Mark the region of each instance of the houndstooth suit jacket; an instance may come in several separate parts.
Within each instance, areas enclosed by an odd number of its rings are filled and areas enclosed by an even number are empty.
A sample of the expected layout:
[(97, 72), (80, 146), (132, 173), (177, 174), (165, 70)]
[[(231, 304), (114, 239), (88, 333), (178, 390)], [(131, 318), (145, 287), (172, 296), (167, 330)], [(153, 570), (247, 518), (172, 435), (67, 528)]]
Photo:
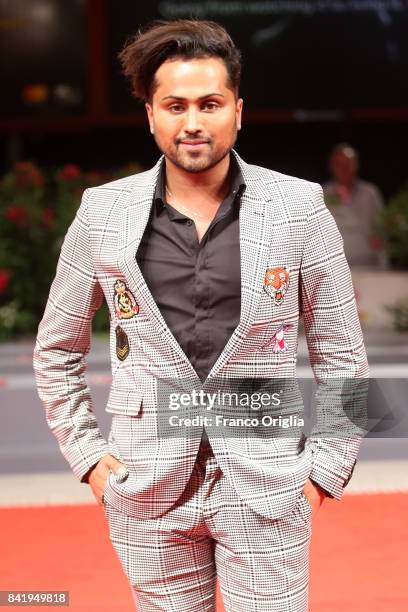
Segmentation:
[[(200, 384), (198, 376), (166, 324), (144, 280), (135, 256), (147, 223), (162, 159), (150, 170), (85, 190), (76, 216), (64, 240), (57, 270), (39, 329), (34, 355), (34, 366), (39, 394), (44, 404), (47, 421), (73, 471), (79, 479), (108, 452), (128, 465), (130, 476), (120, 484), (108, 476), (103, 497), (124, 514), (143, 518), (159, 516), (177, 500), (190, 477), (200, 441), (198, 437), (162, 438), (157, 431), (157, 385), (163, 379), (191, 379)], [(368, 377), (368, 367), (349, 269), (344, 255), (342, 239), (324, 202), (320, 185), (246, 163), (234, 152), (247, 187), (240, 201), (241, 319), (206, 380), (247, 377), (269, 378), (295, 376), (299, 318), (302, 314), (314, 379)], [(361, 438), (355, 437), (323, 438), (315, 435), (303, 440), (288, 437), (244, 440), (236, 437), (210, 437), (216, 459), (226, 477), (242, 499), (257, 512), (269, 518), (279, 518), (292, 510), (309, 476), (339, 500), (353, 469)], [(106, 408), (113, 416), (108, 441), (101, 436), (92, 408), (90, 392), (85, 379), (86, 356), (90, 348), (92, 317), (105, 298), (111, 314), (110, 348), (113, 379)], [(123, 360), (117, 359), (115, 329), (118, 323), (114, 302), (114, 282), (122, 279), (140, 307), (136, 315), (119, 321), (129, 340), (129, 356)], [(265, 270), (284, 265), (290, 272), (290, 283), (283, 302), (276, 304), (264, 289)], [(287, 324), (286, 350), (274, 352), (265, 340), (272, 337), (282, 323)]]

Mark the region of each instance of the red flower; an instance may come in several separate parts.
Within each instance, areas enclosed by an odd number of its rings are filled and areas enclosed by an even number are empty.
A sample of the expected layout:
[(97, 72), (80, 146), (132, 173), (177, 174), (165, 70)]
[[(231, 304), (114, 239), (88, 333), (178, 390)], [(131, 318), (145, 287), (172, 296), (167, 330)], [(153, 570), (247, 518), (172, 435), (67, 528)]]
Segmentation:
[(69, 181), (77, 179), (81, 173), (81, 169), (75, 164), (66, 164), (59, 173), (59, 176), (62, 180)]
[(42, 215), (42, 221), (45, 227), (49, 228), (51, 227), (54, 220), (54, 212), (51, 208), (47, 208), (43, 210)]
[(15, 170), (20, 173), (31, 173), (34, 167), (32, 163), (28, 161), (19, 161), (21, 162), (16, 162), (15, 166)]
[(379, 251), (383, 250), (384, 246), (384, 242), (382, 238), (380, 237), (373, 236), (370, 238), (370, 242), (371, 248), (375, 251)]
[(0, 294), (4, 293), (8, 285), (9, 277), (10, 279), (10, 274), (8, 270), (4, 269), (0, 269)]
[(24, 207), (20, 206), (11, 206), (6, 209), (6, 214), (5, 212), (6, 219), (19, 226), (24, 225), (27, 220), (27, 211)]
[(108, 179), (105, 180), (105, 175), (103, 172), (95, 171), (89, 171), (86, 176), (86, 182), (93, 185), (101, 184), (102, 182), (107, 182)]
[(30, 186), (41, 187), (44, 183), (44, 179), (42, 175), (36, 166), (30, 162), (26, 161), (22, 161), (15, 164), (15, 170), (17, 177), (17, 184), (20, 186)]

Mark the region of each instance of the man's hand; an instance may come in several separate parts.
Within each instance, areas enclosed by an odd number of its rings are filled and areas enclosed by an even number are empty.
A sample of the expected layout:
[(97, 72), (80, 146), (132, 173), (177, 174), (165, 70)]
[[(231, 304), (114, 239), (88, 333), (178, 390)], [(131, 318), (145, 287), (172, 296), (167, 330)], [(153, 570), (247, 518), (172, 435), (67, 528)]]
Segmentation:
[(124, 465), (111, 455), (107, 454), (100, 460), (92, 470), (89, 475), (88, 482), (99, 505), (103, 505), (102, 497), (107, 478), (111, 469), (115, 474)]
[(327, 496), (323, 489), (322, 489), (311, 481), (310, 479), (307, 479), (306, 483), (303, 490), (304, 495), (306, 496), (312, 509), (312, 517), (315, 516), (324, 500)]

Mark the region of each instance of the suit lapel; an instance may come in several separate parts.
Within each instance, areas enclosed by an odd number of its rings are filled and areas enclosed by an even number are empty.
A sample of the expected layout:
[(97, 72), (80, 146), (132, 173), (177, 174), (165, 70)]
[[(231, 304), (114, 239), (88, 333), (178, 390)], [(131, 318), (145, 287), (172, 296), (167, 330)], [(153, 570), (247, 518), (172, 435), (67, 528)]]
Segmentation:
[(239, 164), (247, 187), (241, 197), (239, 219), (241, 282), (241, 311), (239, 323), (210, 372), (208, 377), (215, 377), (226, 363), (238, 349), (240, 344), (245, 337), (253, 321), (263, 289), (263, 280), (267, 264), (270, 247), (270, 224), (267, 219), (266, 208), (266, 202), (268, 198), (268, 193), (260, 184), (259, 178), (249, 171), (249, 167), (235, 152), (233, 152)]
[[(155, 166), (149, 171), (135, 177), (135, 182), (122, 211), (120, 223), (118, 251), (119, 255), (119, 266), (131, 290), (134, 294), (142, 312), (144, 311), (158, 328), (163, 340), (163, 349), (166, 345), (180, 356), (180, 366), (183, 370), (182, 376), (189, 378), (198, 376), (165, 321), (147, 285), (136, 260), (136, 254), (141, 242), (150, 214), (156, 184), (159, 174), (163, 157), (161, 157)], [(174, 360), (174, 353), (170, 353), (173, 360)]]

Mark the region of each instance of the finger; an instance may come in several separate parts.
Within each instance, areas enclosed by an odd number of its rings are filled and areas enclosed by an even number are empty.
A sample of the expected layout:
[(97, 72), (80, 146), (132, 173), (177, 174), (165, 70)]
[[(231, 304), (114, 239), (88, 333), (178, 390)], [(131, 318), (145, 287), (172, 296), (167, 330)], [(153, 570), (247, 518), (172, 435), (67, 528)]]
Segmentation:
[(124, 464), (115, 458), (112, 455), (106, 463), (111, 470), (115, 473), (123, 467), (126, 467), (125, 464)]
[(103, 506), (104, 504), (104, 494), (105, 492), (106, 480), (102, 488), (97, 491), (97, 496), (96, 494), (97, 500), (99, 505)]
[(111, 457), (108, 464), (110, 468), (113, 473), (113, 477), (115, 482), (120, 483), (125, 481), (129, 475), (129, 471), (126, 465), (115, 458)]
[(98, 505), (101, 506), (103, 505), (103, 490), (99, 489), (92, 489), (92, 491)]

